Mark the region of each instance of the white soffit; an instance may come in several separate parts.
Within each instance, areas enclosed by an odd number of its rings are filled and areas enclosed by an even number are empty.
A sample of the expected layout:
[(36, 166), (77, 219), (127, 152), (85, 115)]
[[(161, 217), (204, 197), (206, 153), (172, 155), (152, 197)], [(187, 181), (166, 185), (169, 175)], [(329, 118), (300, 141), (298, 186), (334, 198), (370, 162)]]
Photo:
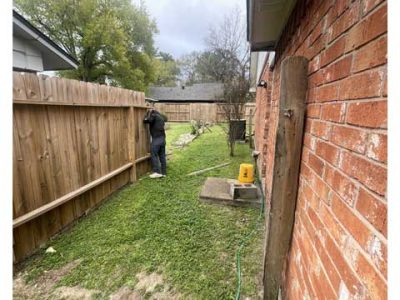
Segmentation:
[(261, 78), (261, 74), (262, 74), (268, 52), (264, 51), (260, 52), (251, 52), (250, 61), (250, 92), (255, 92), (256, 90), (257, 85), (259, 82)]
[(247, 4), (248, 16), (248, 39), (250, 43), (252, 51), (257, 51), (274, 50), (277, 42), (295, 5), (298, 0), (248, 0)]

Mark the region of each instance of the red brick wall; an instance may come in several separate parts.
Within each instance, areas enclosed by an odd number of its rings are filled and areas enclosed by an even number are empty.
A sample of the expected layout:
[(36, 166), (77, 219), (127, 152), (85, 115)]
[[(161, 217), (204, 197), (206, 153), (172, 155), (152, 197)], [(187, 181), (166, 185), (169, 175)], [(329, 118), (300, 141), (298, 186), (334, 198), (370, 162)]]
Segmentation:
[[(271, 105), (271, 91), (272, 89), (269, 83), (266, 88), (262, 87), (257, 87), (256, 98), (255, 128), (255, 146), (258, 151), (260, 151), (260, 155), (258, 161), (258, 167), (261, 172), (261, 177), (265, 179), (266, 163), (266, 158), (265, 156), (267, 152), (268, 146), (266, 142), (270, 127), (269, 125)], [(268, 66), (267, 65), (262, 74), (260, 78), (268, 82), (272, 75)]]
[(268, 92), (264, 89), (257, 88), (257, 113), (256, 138), (258, 150), (263, 153), (259, 165), (260, 170), (265, 176), (265, 190), (268, 204), (272, 183), (275, 136), (280, 88), (279, 84), (280, 64), (285, 57), (292, 55), (306, 56), (309, 60), (309, 87), (307, 99), (307, 114), (304, 137), (295, 222), (292, 243), (287, 263), (284, 292), (289, 299), (318, 298), (339, 299), (385, 299), (387, 294), (387, 202), (386, 198), (387, 162), (387, 2), (380, 0), (309, 0), (300, 22), (289, 35), (290, 30), (286, 30), (286, 43), (280, 46), (279, 56), (271, 73), (266, 71), (263, 76), (271, 86), (271, 102), (267, 102)]

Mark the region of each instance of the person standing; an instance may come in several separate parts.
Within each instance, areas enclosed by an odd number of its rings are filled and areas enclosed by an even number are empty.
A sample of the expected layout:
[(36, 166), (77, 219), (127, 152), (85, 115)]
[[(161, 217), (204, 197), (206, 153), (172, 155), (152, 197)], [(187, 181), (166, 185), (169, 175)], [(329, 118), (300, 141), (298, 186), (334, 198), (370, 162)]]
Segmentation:
[[(151, 141), (151, 159), (153, 172), (150, 176), (150, 178), (160, 178), (166, 176), (166, 143), (165, 124), (164, 119), (159, 112), (154, 109), (152, 109), (147, 112), (143, 122), (149, 125), (150, 129)], [(159, 168), (161, 163), (161, 169)]]

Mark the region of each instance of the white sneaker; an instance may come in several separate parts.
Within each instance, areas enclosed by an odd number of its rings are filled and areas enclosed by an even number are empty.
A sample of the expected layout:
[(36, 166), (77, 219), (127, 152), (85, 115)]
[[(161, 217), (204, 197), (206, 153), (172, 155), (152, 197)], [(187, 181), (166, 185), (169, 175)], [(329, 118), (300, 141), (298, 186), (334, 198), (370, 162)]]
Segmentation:
[(153, 173), (148, 177), (153, 178), (159, 178), (163, 177), (163, 175), (155, 172)]

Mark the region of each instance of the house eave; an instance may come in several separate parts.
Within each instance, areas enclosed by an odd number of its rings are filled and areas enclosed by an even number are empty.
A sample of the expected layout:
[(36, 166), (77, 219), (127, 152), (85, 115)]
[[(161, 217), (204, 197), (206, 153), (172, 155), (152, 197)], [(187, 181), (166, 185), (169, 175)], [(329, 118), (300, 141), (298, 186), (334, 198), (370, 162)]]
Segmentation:
[(43, 71), (52, 71), (59, 70), (74, 69), (78, 68), (78, 61), (63, 49), (55, 43), (31, 24), (17, 12), (13, 11), (13, 34), (26, 40), (27, 40), (38, 49), (41, 51), (42, 55), (46, 57), (43, 61)]
[(247, 0), (247, 36), (250, 46), (251, 51), (271, 51), (275, 50), (278, 41), (290, 15), (297, 1), (298, 0)]

